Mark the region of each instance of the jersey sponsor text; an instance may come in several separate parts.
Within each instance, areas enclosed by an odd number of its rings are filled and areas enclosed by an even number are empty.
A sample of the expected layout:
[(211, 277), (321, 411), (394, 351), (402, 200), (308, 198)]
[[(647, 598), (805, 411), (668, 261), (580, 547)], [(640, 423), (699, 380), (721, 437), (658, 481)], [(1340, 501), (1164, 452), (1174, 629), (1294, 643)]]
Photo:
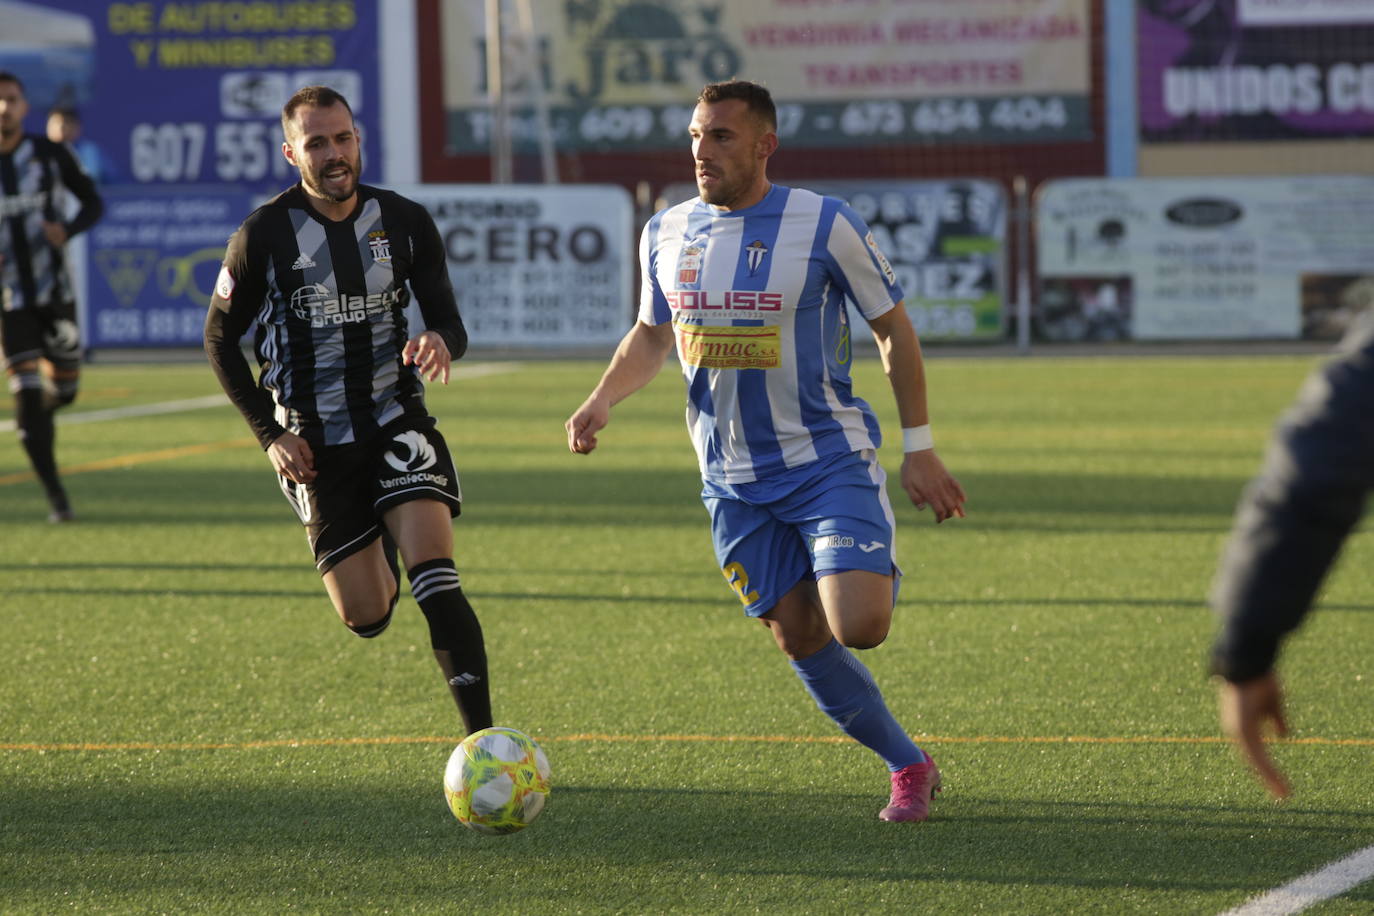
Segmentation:
[(724, 327), (677, 324), (679, 351), (683, 363), (697, 367), (716, 369), (778, 368), (781, 363), (781, 340), (779, 327)]
[(677, 290), (664, 293), (670, 307), (677, 310), (764, 311), (780, 311), (784, 303), (784, 294), (779, 292), (736, 290)]

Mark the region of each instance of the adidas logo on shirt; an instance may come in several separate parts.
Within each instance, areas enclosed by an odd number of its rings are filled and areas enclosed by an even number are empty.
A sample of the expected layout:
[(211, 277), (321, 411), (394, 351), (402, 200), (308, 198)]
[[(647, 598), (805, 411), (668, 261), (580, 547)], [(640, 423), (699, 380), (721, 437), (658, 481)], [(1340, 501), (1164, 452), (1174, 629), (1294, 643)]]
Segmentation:
[(291, 266), (291, 270), (303, 270), (309, 268), (313, 268), (317, 266), (315, 262), (307, 255), (302, 253)]

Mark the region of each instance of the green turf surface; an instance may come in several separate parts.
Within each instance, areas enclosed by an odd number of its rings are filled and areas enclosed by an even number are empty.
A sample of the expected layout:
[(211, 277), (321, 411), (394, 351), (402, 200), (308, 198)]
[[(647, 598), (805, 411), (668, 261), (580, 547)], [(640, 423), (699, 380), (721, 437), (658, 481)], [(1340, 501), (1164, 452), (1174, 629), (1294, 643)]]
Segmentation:
[[(1256, 469), (1268, 430), (1314, 360), (1306, 357), (953, 359), (934, 352), (929, 364), (936, 443), (970, 494), (969, 518), (941, 526), (897, 500), (905, 583), (889, 642), (863, 655), (898, 716), (940, 762), (947, 786), (924, 826), (879, 823), (887, 773), (816, 711), (762, 627), (744, 620), (714, 564), (675, 372), (619, 406), (594, 456), (568, 455), (561, 423), (599, 376), (601, 362), (527, 363), (430, 391), (463, 477), (465, 511), (456, 528), (458, 568), (487, 633), (497, 718), (542, 740), (556, 784), (547, 812), (528, 832), (490, 839), (464, 830), (446, 811), (439, 782), (458, 724), (409, 597), (381, 640), (356, 640), (336, 620), (310, 563), (303, 536), (239, 416), (228, 407), (59, 427), (61, 459), (80, 522), (53, 527), (12, 433), (0, 433), (0, 595), (7, 632), (0, 651), (0, 909), (3, 913), (88, 912), (912, 913), (1216, 913), (1373, 842), (1374, 537), (1358, 534), (1284, 661), (1297, 739), (1276, 749), (1297, 790), (1290, 805), (1272, 807), (1217, 738), (1213, 694), (1201, 667), (1213, 624), (1203, 601), (1239, 490)], [(92, 365), (75, 412), (198, 397), (219, 390), (207, 367)], [(896, 427), (886, 385), (871, 355), (857, 369), (857, 389)], [(1374, 913), (1374, 882), (1309, 912)]]

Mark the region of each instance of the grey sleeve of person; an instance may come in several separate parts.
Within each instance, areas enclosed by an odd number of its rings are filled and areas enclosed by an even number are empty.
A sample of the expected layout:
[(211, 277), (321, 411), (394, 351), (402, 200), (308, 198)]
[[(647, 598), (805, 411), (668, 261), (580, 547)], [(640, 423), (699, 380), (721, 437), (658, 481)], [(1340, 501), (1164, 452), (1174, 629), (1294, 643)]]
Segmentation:
[(1238, 684), (1266, 674), (1273, 668), (1282, 639), (1299, 626), (1346, 539), (1362, 515), (1369, 489), (1374, 486), (1374, 312), (1366, 312), (1343, 340), (1335, 357), (1307, 379), (1294, 406), (1280, 419), (1259, 476), (1249, 485), (1241, 499), (1212, 593), (1212, 605), (1221, 619), (1221, 630), (1212, 650), (1212, 672)]

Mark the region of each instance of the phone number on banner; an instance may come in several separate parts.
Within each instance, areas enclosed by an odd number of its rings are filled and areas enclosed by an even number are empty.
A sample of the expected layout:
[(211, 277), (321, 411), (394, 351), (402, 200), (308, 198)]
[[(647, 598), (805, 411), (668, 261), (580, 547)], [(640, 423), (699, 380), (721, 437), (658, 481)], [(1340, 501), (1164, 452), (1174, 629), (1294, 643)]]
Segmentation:
[[(844, 146), (873, 142), (1017, 142), (1080, 139), (1090, 136), (1087, 98), (1067, 95), (1029, 95), (993, 98), (942, 98), (913, 101), (885, 99), (830, 103), (781, 103), (777, 104), (778, 137), (803, 145)], [(685, 143), (693, 108), (687, 105), (645, 106), (603, 106), (585, 109), (553, 108), (545, 120), (553, 141), (561, 148), (657, 148)], [(494, 119), (486, 109), (471, 109), (452, 113), (449, 122), (454, 153), (488, 152)], [(533, 111), (512, 111), (512, 134), (518, 143), (532, 145), (540, 133), (540, 124)]]
[(282, 132), (280, 123), (251, 121), (228, 121), (210, 125), (200, 122), (137, 123), (130, 131), (130, 156), (131, 172), (135, 181), (146, 182), (252, 181), (289, 178), (292, 168), (281, 154)]

